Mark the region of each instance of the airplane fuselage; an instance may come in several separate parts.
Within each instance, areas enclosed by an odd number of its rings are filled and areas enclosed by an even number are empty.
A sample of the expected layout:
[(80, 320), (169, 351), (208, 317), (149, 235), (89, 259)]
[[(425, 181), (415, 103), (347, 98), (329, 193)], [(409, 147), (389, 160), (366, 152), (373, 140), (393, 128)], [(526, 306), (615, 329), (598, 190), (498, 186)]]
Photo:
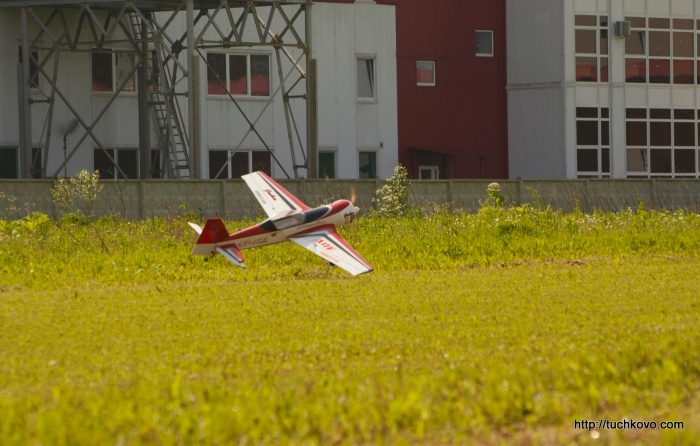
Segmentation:
[(331, 204), (307, 210), (274, 217), (257, 224), (231, 234), (226, 240), (216, 243), (196, 245), (193, 255), (206, 255), (214, 252), (217, 247), (224, 247), (234, 244), (240, 250), (269, 245), (284, 242), (290, 236), (306, 232), (327, 225), (332, 225), (338, 227), (351, 223), (359, 210), (349, 200), (338, 200)]

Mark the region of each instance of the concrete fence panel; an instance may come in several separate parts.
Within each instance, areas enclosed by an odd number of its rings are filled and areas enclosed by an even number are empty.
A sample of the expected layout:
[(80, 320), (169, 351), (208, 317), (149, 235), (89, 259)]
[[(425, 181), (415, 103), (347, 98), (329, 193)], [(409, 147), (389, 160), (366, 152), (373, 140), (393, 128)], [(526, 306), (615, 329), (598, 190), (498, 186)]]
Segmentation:
[[(201, 218), (216, 216), (237, 219), (247, 218), (258, 219), (265, 214), (242, 180), (128, 180), (124, 181), (102, 181), (103, 189), (93, 209), (94, 215), (119, 215), (129, 219), (163, 217), (193, 212)], [(525, 203), (536, 203), (569, 212), (577, 208), (585, 212), (601, 211), (619, 211), (629, 207), (636, 209), (642, 201), (648, 209), (656, 209), (700, 211), (700, 179), (612, 180), (583, 179), (579, 180), (498, 180), (506, 205), (515, 206)], [(487, 187), (493, 181), (479, 180), (459, 180), (419, 181), (413, 180), (408, 184), (409, 206), (430, 210), (436, 206), (443, 206), (449, 209), (476, 212), (487, 198)], [(280, 180), (280, 184), (307, 204), (313, 207), (351, 196), (351, 189), (355, 189), (357, 205), (367, 214), (374, 206), (377, 191), (385, 182), (377, 180)], [(0, 218), (20, 218), (33, 211), (54, 215), (50, 191), (54, 183), (50, 180), (0, 180)]]

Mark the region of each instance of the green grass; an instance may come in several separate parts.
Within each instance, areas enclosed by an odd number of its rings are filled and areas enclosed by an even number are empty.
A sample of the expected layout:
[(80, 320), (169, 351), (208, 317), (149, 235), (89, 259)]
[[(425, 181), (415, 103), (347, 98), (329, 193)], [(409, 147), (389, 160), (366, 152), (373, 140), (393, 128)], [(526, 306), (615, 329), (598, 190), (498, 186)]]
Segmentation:
[[(335, 444), (441, 444), (485, 443), (548, 444), (596, 442), (590, 432), (574, 428), (574, 419), (684, 421), (683, 430), (611, 430), (598, 432), (605, 443), (696, 444), (700, 441), (700, 305), (695, 278), (699, 267), (700, 217), (685, 213), (562, 214), (545, 210), (485, 208), (478, 216), (440, 212), (394, 219), (366, 218), (342, 232), (375, 267), (377, 272), (354, 278), (290, 243), (246, 252), (248, 270), (237, 269), (218, 256), (207, 262), (188, 254), (196, 237), (182, 219), (134, 222), (106, 219), (90, 224), (43, 221), (35, 216), (20, 222), (2, 222), (0, 230), (0, 444)], [(230, 231), (250, 222), (230, 222)]]

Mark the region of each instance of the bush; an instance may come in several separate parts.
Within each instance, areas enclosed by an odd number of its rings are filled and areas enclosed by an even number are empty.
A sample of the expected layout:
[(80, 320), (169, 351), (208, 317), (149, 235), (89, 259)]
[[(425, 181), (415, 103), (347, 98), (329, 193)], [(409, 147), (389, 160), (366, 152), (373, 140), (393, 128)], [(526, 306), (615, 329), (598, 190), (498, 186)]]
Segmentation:
[(408, 190), (407, 171), (405, 167), (401, 165), (397, 165), (394, 169), (394, 173), (386, 182), (384, 186), (377, 191), (377, 199), (374, 200), (377, 214), (384, 216), (394, 216), (405, 215), (408, 210)]
[(99, 178), (99, 171), (95, 171), (91, 174), (83, 168), (76, 176), (67, 180), (61, 177), (57, 178), (53, 188), (51, 189), (52, 201), (57, 218), (64, 216), (74, 209), (75, 214), (81, 214), (89, 218), (91, 215), (94, 204), (103, 188), (98, 182)]

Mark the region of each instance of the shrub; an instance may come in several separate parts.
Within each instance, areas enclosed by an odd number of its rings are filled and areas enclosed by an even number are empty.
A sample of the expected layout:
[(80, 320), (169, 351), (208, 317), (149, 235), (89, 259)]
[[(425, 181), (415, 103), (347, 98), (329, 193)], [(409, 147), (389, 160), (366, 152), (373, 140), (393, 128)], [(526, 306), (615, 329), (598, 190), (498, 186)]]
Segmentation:
[(386, 216), (395, 216), (407, 214), (408, 209), (408, 190), (407, 171), (405, 167), (401, 165), (397, 165), (394, 169), (392, 176), (388, 178), (383, 187), (377, 190), (377, 199), (373, 200), (376, 206), (376, 211), (379, 215)]
[(94, 204), (103, 188), (99, 183), (99, 170), (91, 174), (83, 168), (76, 176), (67, 180), (61, 177), (57, 178), (53, 188), (51, 189), (52, 201), (57, 217), (60, 217), (68, 213), (73, 209), (76, 214), (82, 214), (87, 217), (91, 216), (92, 211)]

